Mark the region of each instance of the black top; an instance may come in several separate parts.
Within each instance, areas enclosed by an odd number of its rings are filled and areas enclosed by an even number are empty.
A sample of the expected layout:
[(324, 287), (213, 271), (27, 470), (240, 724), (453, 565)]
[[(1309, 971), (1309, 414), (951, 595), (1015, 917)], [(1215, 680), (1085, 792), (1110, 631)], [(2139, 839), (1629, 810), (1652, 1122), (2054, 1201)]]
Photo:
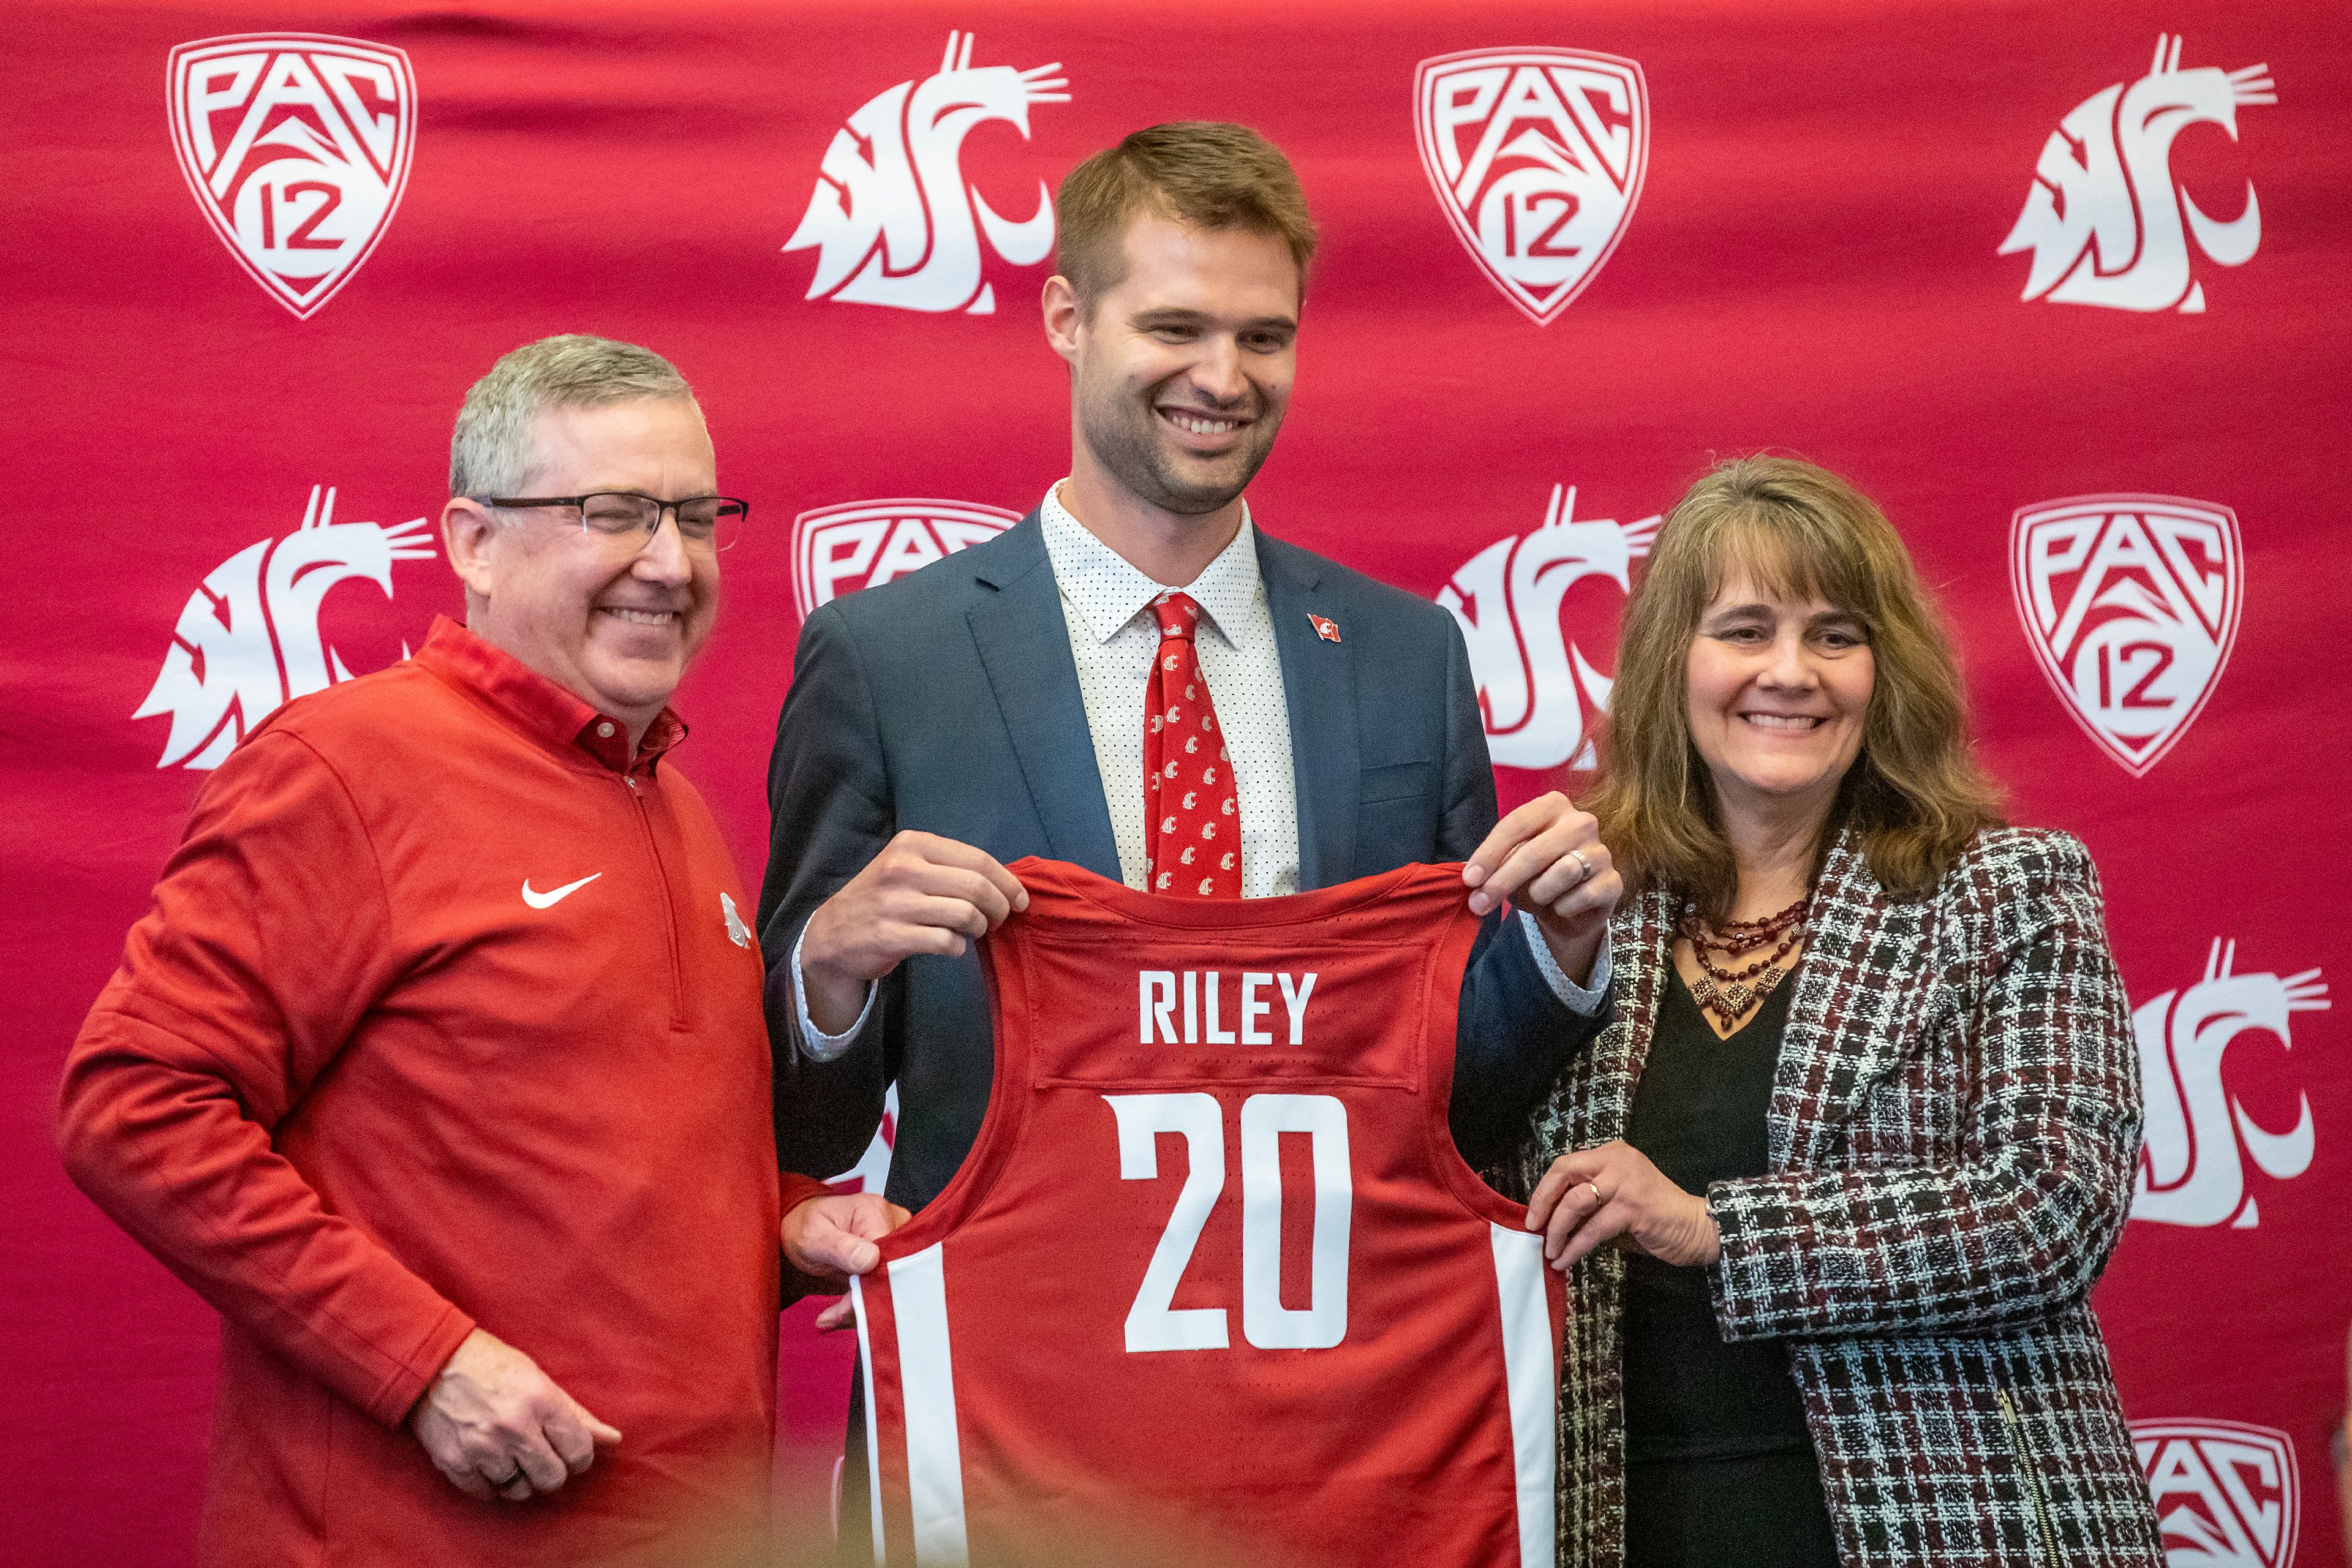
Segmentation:
[[(1628, 1257), (1623, 1301), (1626, 1452), (1629, 1460), (1716, 1458), (1811, 1449), (1803, 1407), (1782, 1342), (1769, 1340), (1725, 1343), (1716, 1327), (1706, 1269)], [(1717, 1037), (1678, 973), (1670, 971), (1629, 1119), (1625, 1141), (1649, 1157), (1664, 1175), (1688, 1193), (1703, 1195), (1711, 1183), (1768, 1173), (1768, 1107), (1795, 976), (1785, 977), (1751, 1020), (1728, 1039)]]

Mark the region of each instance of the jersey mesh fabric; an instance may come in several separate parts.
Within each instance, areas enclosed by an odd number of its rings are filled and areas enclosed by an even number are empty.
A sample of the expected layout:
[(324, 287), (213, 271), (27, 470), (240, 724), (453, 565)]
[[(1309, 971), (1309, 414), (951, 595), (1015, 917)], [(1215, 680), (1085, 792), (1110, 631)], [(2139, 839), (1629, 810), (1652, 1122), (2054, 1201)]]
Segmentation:
[(877, 1561), (929, 1564), (992, 1560), (1083, 1542), (1097, 1556), (1129, 1547), (1299, 1563), (1550, 1564), (1555, 1394), (1563, 1292), (1519, 1206), (1489, 1191), (1457, 1157), (1446, 1124), (1457, 996), (1475, 931), (1456, 867), (1414, 867), (1303, 895), (1248, 901), (1156, 899), (1059, 863), (1025, 859), (1013, 866), (1032, 902), (982, 945), (995, 1005), (996, 1071), (987, 1119), (971, 1157), (940, 1196), (884, 1246), (885, 1263), (856, 1289), (876, 1454), (871, 1497)]

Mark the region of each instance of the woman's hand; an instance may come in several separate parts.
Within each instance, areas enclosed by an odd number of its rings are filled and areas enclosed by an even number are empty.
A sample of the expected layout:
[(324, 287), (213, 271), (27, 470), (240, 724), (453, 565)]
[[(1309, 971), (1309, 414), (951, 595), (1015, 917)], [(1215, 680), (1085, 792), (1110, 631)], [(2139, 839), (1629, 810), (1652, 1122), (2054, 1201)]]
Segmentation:
[(1532, 916), (1555, 962), (1575, 984), (1587, 985), (1614, 908), (1624, 889), (1608, 849), (1599, 839), (1595, 817), (1576, 808), (1565, 795), (1555, 791), (1523, 804), (1503, 817), (1466, 860), (1463, 872), (1471, 911), (1483, 917), (1509, 899)]
[(1603, 1243), (1613, 1242), (1675, 1265), (1712, 1265), (1720, 1256), (1719, 1232), (1703, 1197), (1688, 1194), (1665, 1178), (1644, 1154), (1620, 1140), (1565, 1155), (1555, 1162), (1537, 1187), (1528, 1205), (1528, 1229), (1544, 1232), (1546, 1258), (1562, 1273)]

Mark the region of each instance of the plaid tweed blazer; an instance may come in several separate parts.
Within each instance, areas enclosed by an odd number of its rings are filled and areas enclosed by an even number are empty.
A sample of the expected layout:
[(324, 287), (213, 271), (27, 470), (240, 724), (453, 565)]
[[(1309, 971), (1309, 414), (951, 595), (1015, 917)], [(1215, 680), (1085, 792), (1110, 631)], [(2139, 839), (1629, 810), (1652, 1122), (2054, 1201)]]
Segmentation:
[[(1710, 1272), (1717, 1322), (1725, 1340), (1781, 1339), (1805, 1405), (1843, 1564), (1946, 1568), (2054, 1563), (2161, 1568), (2158, 1529), (2087, 1296), (2124, 1227), (2141, 1125), (2140, 1084), (2126, 995), (2107, 949), (2096, 873), (2083, 845), (2065, 834), (2005, 829), (1983, 833), (1929, 899), (1897, 901), (1872, 877), (1851, 834), (1834, 845), (1817, 890), (1768, 1113), (1771, 1173), (1709, 1188), (1723, 1254)], [(1560, 1422), (1559, 1560), (1564, 1568), (1615, 1568), (1622, 1560), (1622, 1254), (1604, 1247), (1572, 1271)], [(1656, 893), (1621, 905), (1612, 927), (1618, 1015), (1538, 1107), (1517, 1175), (1529, 1186), (1559, 1154), (1622, 1137), (1670, 965), (1674, 900)]]

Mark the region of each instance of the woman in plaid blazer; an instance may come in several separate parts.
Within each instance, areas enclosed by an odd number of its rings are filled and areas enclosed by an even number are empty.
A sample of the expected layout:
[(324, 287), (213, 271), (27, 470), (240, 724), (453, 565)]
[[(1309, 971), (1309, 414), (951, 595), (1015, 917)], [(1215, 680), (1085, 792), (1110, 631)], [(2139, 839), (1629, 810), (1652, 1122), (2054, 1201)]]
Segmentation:
[[(2126, 995), (2107, 950), (2095, 869), (2071, 836), (2000, 827), (1967, 751), (1963, 701), (1952, 656), (1898, 539), (1874, 506), (1832, 475), (1801, 462), (1759, 458), (1722, 464), (1676, 506), (1628, 609), (1596, 816), (1629, 890), (1611, 930), (1618, 1015), (1538, 1110), (1521, 1175), (1556, 1267), (1571, 1269), (1560, 1435), (1559, 1562), (1583, 1568), (1653, 1562), (1828, 1562), (1853, 1564), (2161, 1564), (2158, 1528), (2087, 1297), (2124, 1225), (2141, 1120)], [(1687, 1459), (1650, 1488), (1643, 1430), (1654, 1378), (1626, 1397), (1628, 1268), (1685, 1280), (1693, 1310), (1723, 1342), (1664, 1372), (1707, 1423), (1706, 1358), (1746, 1355), (1744, 1377), (1781, 1384), (1802, 1482), (1792, 1500), (1755, 1503), (1733, 1460)], [(1682, 1037), (1704, 1016), (1714, 1033), (1676, 1047), (1703, 1087), (1749, 1022), (1771, 1018), (1780, 1038), (1753, 1081), (1763, 1121), (1754, 1173), (1684, 1191), (1626, 1133), (1705, 1104), (1706, 1094), (1635, 1103), (1664, 1017)]]

